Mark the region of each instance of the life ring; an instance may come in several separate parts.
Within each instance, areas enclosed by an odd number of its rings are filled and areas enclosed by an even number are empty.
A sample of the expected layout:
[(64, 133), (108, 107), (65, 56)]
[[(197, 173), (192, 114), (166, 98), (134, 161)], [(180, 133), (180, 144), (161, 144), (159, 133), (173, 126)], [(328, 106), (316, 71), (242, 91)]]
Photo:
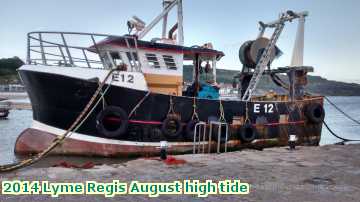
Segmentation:
[(181, 121), (178, 117), (174, 116), (168, 116), (163, 122), (161, 128), (162, 133), (168, 138), (171, 139), (176, 139), (181, 133), (183, 129), (182, 130), (182, 125)]
[(195, 119), (196, 120), (192, 120), (188, 122), (186, 126), (185, 137), (188, 140), (193, 140), (194, 138), (195, 127), (198, 122), (199, 124), (199, 121)]
[(305, 108), (305, 115), (309, 120), (310, 121), (314, 123), (321, 123), (324, 119), (325, 115), (325, 111), (322, 105), (318, 103), (314, 103), (307, 105)]
[(256, 139), (256, 134), (257, 134), (256, 130), (252, 125), (250, 122), (247, 122), (241, 127), (239, 135), (240, 140), (246, 143), (252, 142), (252, 141)]
[(122, 108), (115, 106), (108, 106), (97, 115), (96, 120), (96, 128), (98, 133), (103, 136), (111, 138), (120, 137), (124, 135), (127, 131), (129, 122), (128, 117), (126, 113)]

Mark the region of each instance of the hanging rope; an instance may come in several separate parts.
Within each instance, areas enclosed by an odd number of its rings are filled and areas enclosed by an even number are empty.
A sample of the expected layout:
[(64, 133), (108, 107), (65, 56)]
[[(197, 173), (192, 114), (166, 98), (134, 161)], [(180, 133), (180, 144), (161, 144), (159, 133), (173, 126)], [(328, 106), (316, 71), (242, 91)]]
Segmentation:
[(192, 118), (190, 119), (194, 120), (198, 120), (199, 121), (200, 120), (196, 110), (197, 106), (196, 103), (196, 97), (193, 97), (193, 111)]
[(176, 114), (174, 108), (174, 104), (172, 95), (170, 95), (169, 102), (169, 110), (167, 115), (172, 114)]
[[(88, 111), (93, 103), (95, 102), (96, 98), (100, 93), (107, 80), (108, 80), (114, 71), (117, 71), (117, 69), (111, 69), (99, 86), (87, 104), (75, 120), (63, 135), (59, 136), (45, 149), (41, 152), (36, 155), (24, 160), (15, 163), (3, 165), (0, 166), (0, 173), (3, 172), (7, 172), (25, 167), (29, 166), (37, 162), (49, 154), (54, 148), (65, 140), (65, 138), (69, 136), (74, 131), (80, 127), (78, 124), (83, 122), (83, 118), (85, 117), (87, 118), (94, 108), (88, 113)], [(99, 99), (97, 103), (99, 103), (103, 95), (99, 98)], [(109, 85), (107, 89), (108, 89), (110, 85)]]
[(220, 114), (219, 121), (222, 122), (226, 122), (224, 111), (221, 99), (219, 99), (219, 106)]
[(248, 101), (246, 101), (245, 104), (246, 105), (245, 108), (245, 118), (244, 123), (247, 123), (248, 121), (251, 122), (249, 118), (248, 111)]

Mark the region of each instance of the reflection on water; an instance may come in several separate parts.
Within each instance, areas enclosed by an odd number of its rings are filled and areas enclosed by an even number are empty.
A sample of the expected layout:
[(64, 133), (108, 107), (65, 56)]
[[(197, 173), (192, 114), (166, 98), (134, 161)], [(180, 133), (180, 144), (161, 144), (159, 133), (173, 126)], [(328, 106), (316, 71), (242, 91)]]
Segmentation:
[[(28, 110), (11, 110), (8, 119), (4, 120), (0, 120), (0, 140), (1, 144), (0, 149), (0, 164), (10, 163), (18, 159), (14, 154), (14, 145), (17, 137), (21, 132), (23, 130), (31, 125), (32, 115), (32, 111)], [(333, 131), (339, 135), (351, 139), (360, 139), (360, 126), (355, 124), (355, 123), (345, 117), (325, 101), (326, 121)], [(81, 164), (90, 161), (96, 163), (115, 163), (123, 162), (125, 159), (107, 158), (96, 158), (74, 157), (67, 157), (60, 156), (56, 157), (48, 157), (46, 161), (41, 161), (35, 166), (45, 166), (52, 165), (60, 161), (65, 160), (69, 162), (73, 162), (77, 164)], [(357, 120), (360, 120), (360, 97), (328, 97), (342, 109)], [(320, 144), (323, 145), (339, 142), (339, 140), (330, 134), (324, 126)]]

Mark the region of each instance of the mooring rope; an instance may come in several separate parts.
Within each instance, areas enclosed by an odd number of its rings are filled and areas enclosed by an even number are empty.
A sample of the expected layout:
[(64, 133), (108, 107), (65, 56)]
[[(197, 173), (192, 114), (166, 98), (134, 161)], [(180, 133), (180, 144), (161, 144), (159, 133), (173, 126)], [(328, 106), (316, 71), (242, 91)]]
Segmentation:
[[(41, 152), (34, 156), (24, 160), (14, 163), (4, 165), (0, 165), (0, 173), (3, 172), (7, 172), (26, 167), (31, 165), (37, 162), (49, 154), (54, 148), (65, 140), (74, 130), (74, 129), (78, 129), (80, 127), (77, 127), (78, 123), (82, 121), (84, 116), (86, 116), (87, 118), (88, 113), (87, 113), (93, 103), (95, 102), (96, 98), (100, 93), (102, 89), (106, 82), (112, 74), (114, 71), (118, 71), (118, 69), (111, 69), (99, 86), (87, 104), (75, 120), (63, 135), (57, 137), (52, 143), (52, 144)], [(98, 99), (100, 100), (104, 95), (104, 94)], [(89, 113), (93, 112), (91, 110)]]
[[(360, 125), (360, 122), (355, 119), (341, 109), (334, 103), (331, 101), (330, 100), (330, 99), (325, 96), (324, 95), (325, 100), (331, 105), (345, 116), (356, 123)], [(323, 122), (325, 126), (332, 135), (339, 139), (343, 140), (343, 142), (356, 141), (360, 141), (360, 139), (350, 139), (344, 138), (336, 134), (328, 125), (325, 121), (325, 119)]]
[(343, 142), (356, 141), (360, 141), (360, 140), (354, 139), (350, 139), (344, 138), (338, 135), (333, 131), (332, 131), (328, 125), (324, 120), (323, 122), (325, 126), (332, 135), (339, 139), (343, 140)]
[(336, 109), (340, 112), (345, 116), (354, 122), (360, 125), (360, 121), (357, 120), (352, 117), (341, 109), (334, 103), (328, 98), (326, 96), (324, 97), (326, 101), (330, 104)]

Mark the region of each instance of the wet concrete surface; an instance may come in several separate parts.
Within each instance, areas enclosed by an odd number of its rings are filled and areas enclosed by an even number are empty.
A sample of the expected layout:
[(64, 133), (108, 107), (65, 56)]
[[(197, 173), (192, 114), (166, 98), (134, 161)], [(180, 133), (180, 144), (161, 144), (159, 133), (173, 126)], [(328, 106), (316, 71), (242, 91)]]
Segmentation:
[(112, 198), (104, 198), (104, 196), (64, 195), (54, 198), (42, 195), (22, 196), (10, 196), (0, 195), (0, 201), (83, 201), (207, 201), (359, 201), (360, 195), (360, 144), (352, 144), (350, 145), (329, 145), (318, 147), (299, 147), (294, 151), (289, 151), (286, 147), (265, 149), (261, 151), (250, 150), (218, 154), (204, 154), (175, 156), (176, 158), (185, 160), (186, 164), (176, 165), (169, 165), (157, 159), (138, 159), (117, 164), (105, 165), (98, 165), (91, 169), (73, 169), (56, 167), (46, 168), (28, 168), (0, 175), (0, 180), (47, 180), (51, 182), (84, 182), (88, 180), (95, 180), (99, 182), (110, 182), (115, 179), (129, 183), (134, 180), (145, 182), (170, 182), (177, 180), (191, 179), (196, 180), (211, 180), (216, 181), (228, 179), (239, 179), (243, 182), (250, 183), (250, 195), (212, 195), (206, 198), (201, 198), (191, 195), (163, 195), (157, 198), (150, 198), (146, 196), (132, 195), (116, 196)]

